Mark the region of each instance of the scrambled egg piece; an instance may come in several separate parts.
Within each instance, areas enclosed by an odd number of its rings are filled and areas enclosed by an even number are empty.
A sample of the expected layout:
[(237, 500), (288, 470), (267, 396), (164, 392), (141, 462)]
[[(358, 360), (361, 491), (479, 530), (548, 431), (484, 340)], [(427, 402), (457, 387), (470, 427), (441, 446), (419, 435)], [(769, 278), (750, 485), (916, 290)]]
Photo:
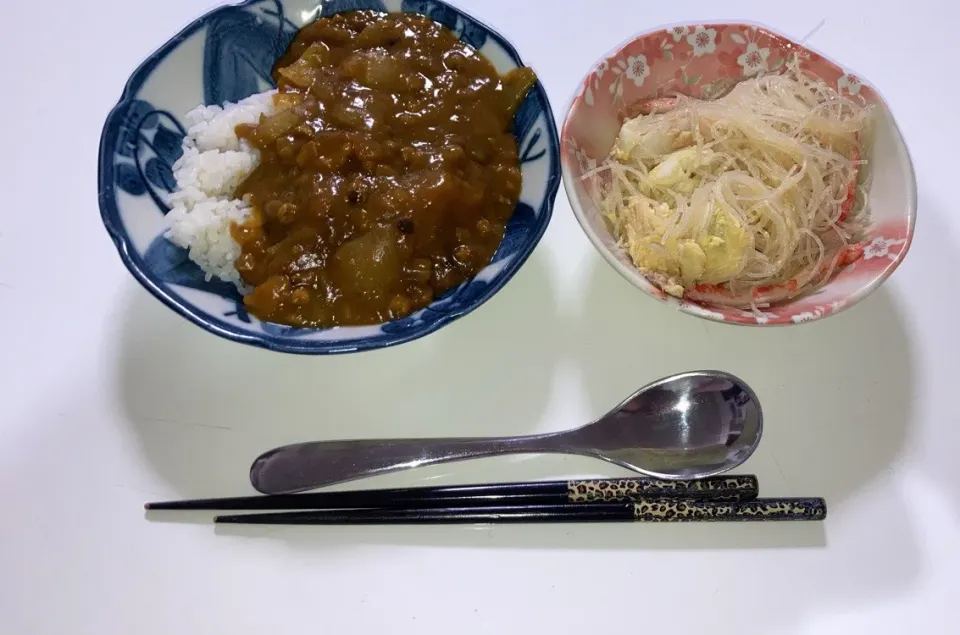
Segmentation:
[(691, 194), (698, 184), (698, 179), (693, 179), (691, 175), (695, 169), (708, 163), (712, 158), (714, 153), (710, 150), (699, 150), (695, 147), (690, 147), (672, 153), (650, 171), (649, 178), (654, 184), (664, 187), (671, 188), (680, 193)]
[(706, 149), (699, 152), (696, 147), (690, 147), (672, 153), (650, 171), (649, 176), (652, 182), (658, 185), (669, 187), (677, 185), (689, 177), (690, 172), (701, 165), (709, 161), (713, 153)]
[(704, 236), (700, 240), (683, 235), (663, 241), (664, 235), (669, 227), (668, 222), (673, 213), (668, 205), (640, 198), (623, 218), (624, 241), (633, 262), (642, 272), (655, 280), (665, 292), (681, 298), (685, 290), (701, 282), (714, 283), (726, 281), (737, 273), (748, 248), (747, 232), (737, 224), (733, 216), (721, 208), (713, 210), (713, 215)]
[(693, 135), (690, 131), (657, 123), (649, 117), (638, 117), (625, 121), (618, 135), (614, 152), (619, 154), (621, 159), (633, 157), (639, 160), (650, 159), (665, 155), (690, 145), (693, 141)]
[(654, 159), (689, 146), (694, 140), (690, 118), (686, 114), (673, 112), (665, 114), (635, 117), (624, 122), (617, 136), (616, 149), (624, 155), (639, 160)]

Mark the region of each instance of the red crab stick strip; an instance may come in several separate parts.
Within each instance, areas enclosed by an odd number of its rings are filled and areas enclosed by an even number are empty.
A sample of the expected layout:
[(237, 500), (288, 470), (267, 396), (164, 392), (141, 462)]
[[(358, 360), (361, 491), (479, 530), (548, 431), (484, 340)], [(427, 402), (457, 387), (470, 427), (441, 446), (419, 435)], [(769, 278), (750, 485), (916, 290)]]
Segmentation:
[(847, 197), (842, 206), (841, 214), (838, 218), (838, 222), (842, 222), (847, 219), (854, 205), (856, 197), (857, 183), (859, 179), (859, 165), (861, 157), (859, 143), (853, 147), (852, 159), (854, 166), (854, 176), (848, 187)]
[(640, 101), (635, 104), (632, 109), (639, 115), (661, 114), (671, 111), (676, 107), (677, 99), (674, 97), (661, 97), (659, 98), (652, 98)]

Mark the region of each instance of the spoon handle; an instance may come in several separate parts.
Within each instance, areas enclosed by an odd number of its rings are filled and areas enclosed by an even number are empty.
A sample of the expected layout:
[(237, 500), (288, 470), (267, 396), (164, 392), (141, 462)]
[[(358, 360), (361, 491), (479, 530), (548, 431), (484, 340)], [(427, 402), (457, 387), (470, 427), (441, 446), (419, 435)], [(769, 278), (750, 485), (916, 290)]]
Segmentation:
[(562, 435), (555, 433), (517, 437), (488, 438), (403, 439), (353, 440), (310, 442), (284, 446), (268, 451), (257, 458), (251, 468), (250, 475), (252, 486), (263, 494), (280, 494), (293, 493), (393, 471), (445, 462), (513, 453), (538, 453), (566, 451), (559, 441)]

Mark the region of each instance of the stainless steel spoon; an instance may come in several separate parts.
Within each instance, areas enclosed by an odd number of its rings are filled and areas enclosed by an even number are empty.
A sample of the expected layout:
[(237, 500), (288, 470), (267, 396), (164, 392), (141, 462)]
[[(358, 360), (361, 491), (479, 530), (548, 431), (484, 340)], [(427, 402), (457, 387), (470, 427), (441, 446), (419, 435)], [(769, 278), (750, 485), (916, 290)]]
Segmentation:
[(641, 388), (615, 408), (589, 425), (562, 432), (517, 437), (353, 440), (309, 442), (280, 447), (264, 453), (253, 462), (250, 474), (253, 487), (265, 494), (292, 493), (364, 477), (431, 464), (512, 453), (554, 453), (584, 455), (601, 459), (649, 476), (667, 479), (694, 479), (720, 474), (741, 464), (754, 452), (762, 435), (762, 411), (756, 395), (744, 382), (729, 374), (717, 371), (696, 371), (667, 377)]

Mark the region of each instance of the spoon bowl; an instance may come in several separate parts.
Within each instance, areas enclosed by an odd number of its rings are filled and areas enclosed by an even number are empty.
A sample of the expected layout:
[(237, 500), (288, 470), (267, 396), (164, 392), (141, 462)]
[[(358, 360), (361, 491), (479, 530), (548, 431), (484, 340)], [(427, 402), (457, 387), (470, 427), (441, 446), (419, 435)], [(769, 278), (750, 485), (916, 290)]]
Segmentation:
[(761, 438), (763, 417), (759, 401), (747, 384), (731, 375), (717, 371), (698, 371), (668, 377), (641, 388), (612, 410), (592, 423), (567, 433), (589, 450), (588, 454), (644, 474), (663, 479), (695, 479), (719, 474), (741, 464), (754, 452)]
[(607, 414), (585, 426), (562, 432), (517, 437), (357, 440), (308, 442), (284, 446), (266, 452), (254, 461), (250, 474), (252, 485), (264, 494), (293, 493), (373, 475), (437, 463), (513, 453), (555, 453), (591, 456), (649, 476), (665, 479), (692, 479), (716, 475), (741, 465), (756, 449), (762, 434), (762, 411), (756, 395), (744, 382), (730, 374), (718, 371), (697, 371), (670, 376), (639, 389)]

